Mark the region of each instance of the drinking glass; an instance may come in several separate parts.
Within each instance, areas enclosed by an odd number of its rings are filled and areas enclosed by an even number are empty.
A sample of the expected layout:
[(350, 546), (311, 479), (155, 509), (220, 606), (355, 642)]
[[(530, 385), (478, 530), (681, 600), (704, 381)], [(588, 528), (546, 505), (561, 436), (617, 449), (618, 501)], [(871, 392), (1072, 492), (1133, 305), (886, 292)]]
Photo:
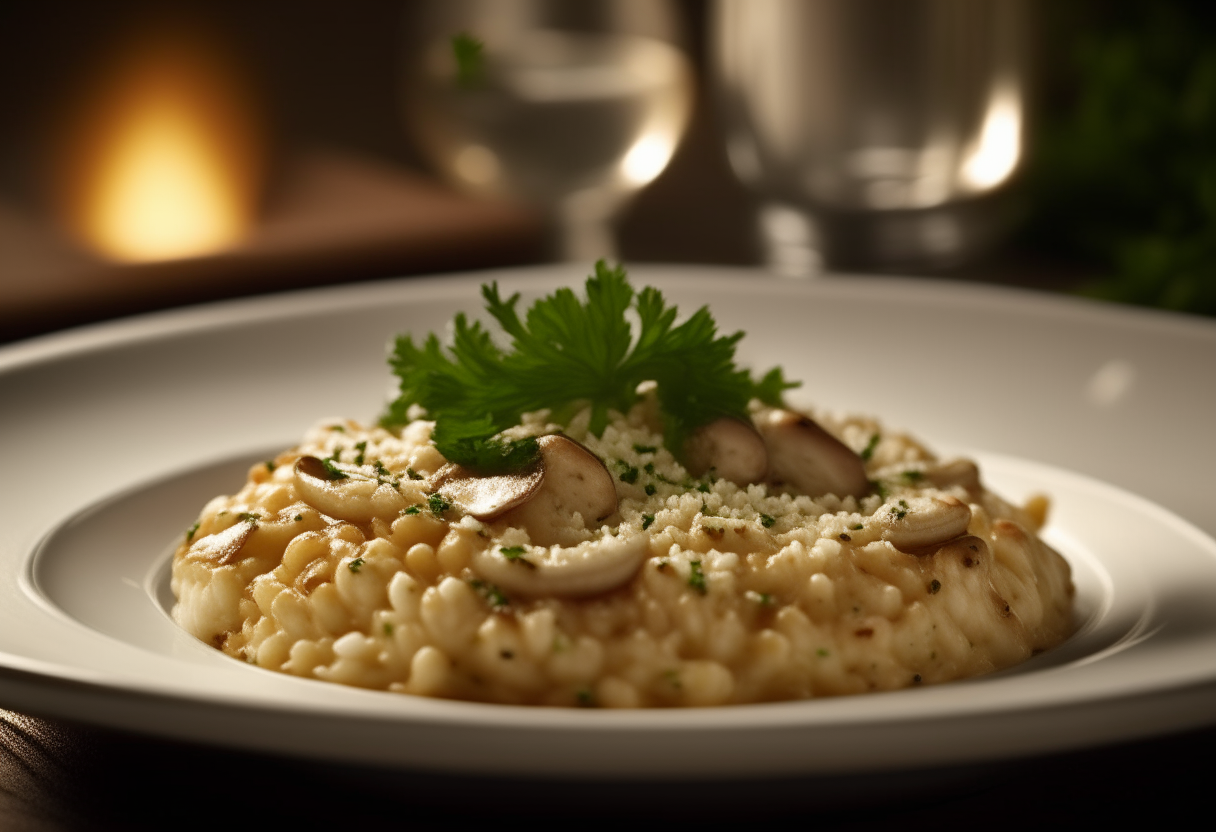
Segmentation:
[(954, 264), (985, 248), (999, 226), (999, 210), (990, 199), (1014, 174), (1023, 158), (1028, 30), (1026, 2), (1011, 0), (716, 0), (711, 13), (711, 60), (731, 166), (739, 178), (760, 196), (759, 229), (766, 260), (777, 272), (811, 274), (821, 266), (932, 267)]
[(612, 221), (629, 196), (653, 180), (667, 165), (688, 123), (693, 95), (693, 71), (679, 44), (680, 31), (671, 3), (643, 0), (440, 0), (423, 5), (412, 27), (417, 37), (407, 66), (405, 108), (407, 127), (426, 157), (446, 178), (471, 191), (521, 198), (546, 210), (554, 229), (555, 254), (562, 259), (585, 261), (616, 255)]

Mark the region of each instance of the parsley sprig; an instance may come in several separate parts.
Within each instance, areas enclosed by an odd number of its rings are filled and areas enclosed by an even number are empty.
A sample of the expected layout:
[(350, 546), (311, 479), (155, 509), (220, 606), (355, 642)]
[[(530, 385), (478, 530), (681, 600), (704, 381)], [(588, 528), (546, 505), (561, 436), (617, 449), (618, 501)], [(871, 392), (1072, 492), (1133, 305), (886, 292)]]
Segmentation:
[[(748, 371), (734, 366), (735, 346), (744, 334), (719, 335), (707, 306), (677, 325), (677, 312), (653, 286), (634, 292), (622, 267), (611, 268), (601, 260), (585, 284), (585, 301), (566, 287), (533, 304), (522, 318), (517, 310), (519, 294), (503, 299), (496, 283), (481, 287), (487, 310), (511, 339), (511, 349), (500, 349), (480, 322), (470, 322), (463, 313), (455, 316), (453, 344), (446, 349), (433, 333), (418, 347), (410, 335), (399, 336), (388, 361), (400, 380), (399, 394), (380, 421), (387, 426), (405, 424), (409, 407), (419, 404), (436, 423), (433, 440), (444, 457), (467, 466), (491, 471), (521, 467), (535, 457), (535, 447), (492, 439), (501, 431), (518, 423), (523, 413), (550, 408), (554, 420), (565, 424), (582, 406), (591, 405), (590, 431), (599, 437), (609, 421), (609, 410), (624, 412), (638, 400), (638, 385), (654, 380), (665, 424), (665, 445), (678, 456), (690, 431), (722, 415), (745, 417), (751, 397), (779, 406), (784, 391), (798, 385), (786, 381), (777, 367), (756, 382)], [(636, 316), (638, 329), (635, 337), (629, 314)]]

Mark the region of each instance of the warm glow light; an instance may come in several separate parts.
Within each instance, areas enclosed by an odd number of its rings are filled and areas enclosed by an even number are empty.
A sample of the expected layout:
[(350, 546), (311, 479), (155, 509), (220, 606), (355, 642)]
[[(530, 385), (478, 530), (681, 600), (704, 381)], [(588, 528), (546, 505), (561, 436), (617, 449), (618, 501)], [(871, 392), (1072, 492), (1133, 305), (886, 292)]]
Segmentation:
[(73, 231), (88, 245), (112, 260), (135, 262), (195, 257), (220, 251), (238, 242), (252, 223), (258, 183), (258, 135), (241, 91), (222, 65), (195, 42), (183, 42), (180, 36), (163, 36), (139, 50), (89, 94), (72, 128), (59, 177), (66, 218)]
[(963, 165), (962, 176), (966, 183), (977, 190), (983, 190), (996, 186), (1009, 177), (1018, 163), (1021, 150), (1021, 100), (1015, 91), (1006, 90), (995, 93), (988, 108), (977, 145)]
[(115, 143), (99, 174), (89, 211), (88, 235), (99, 249), (117, 259), (129, 261), (158, 260), (201, 255), (228, 247), (240, 239), (249, 220), (219, 151), (207, 142), (206, 128), (171, 100), (146, 102), (141, 112), (135, 113)]

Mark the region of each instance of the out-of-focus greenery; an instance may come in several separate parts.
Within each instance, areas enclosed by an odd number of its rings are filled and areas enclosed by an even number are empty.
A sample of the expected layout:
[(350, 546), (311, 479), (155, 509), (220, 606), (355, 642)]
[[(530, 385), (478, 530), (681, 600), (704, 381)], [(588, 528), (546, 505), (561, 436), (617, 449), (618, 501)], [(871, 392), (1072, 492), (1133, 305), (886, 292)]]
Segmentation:
[(1045, 4), (1048, 57), (1060, 62), (1047, 70), (1053, 78), (1026, 179), (1031, 209), (1023, 243), (1082, 261), (1106, 276), (1082, 291), (1115, 300), (1216, 316), (1216, 3), (1181, 0), (1074, 2)]

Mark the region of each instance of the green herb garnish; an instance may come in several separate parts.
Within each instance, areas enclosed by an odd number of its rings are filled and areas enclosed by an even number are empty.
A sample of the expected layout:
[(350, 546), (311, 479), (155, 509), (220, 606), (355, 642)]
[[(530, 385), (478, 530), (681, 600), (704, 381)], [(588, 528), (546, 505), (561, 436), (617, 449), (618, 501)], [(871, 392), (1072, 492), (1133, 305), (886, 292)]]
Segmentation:
[(354, 461), (354, 464), (360, 466), (364, 464), (365, 455), (367, 444), (367, 439), (356, 443), (355, 447), (357, 451)]
[(494, 609), (499, 609), (508, 605), (509, 601), (507, 597), (498, 587), (491, 583), (477, 579), (472, 579), (470, 584), (490, 605)]
[[(493, 436), (518, 423), (522, 413), (549, 408), (555, 421), (564, 422), (586, 403), (591, 407), (590, 431), (600, 437), (612, 411), (626, 412), (638, 399), (638, 385), (653, 380), (665, 423), (664, 445), (678, 455), (689, 432), (723, 415), (747, 418), (747, 404), (752, 397), (780, 406), (783, 391), (798, 385), (786, 381), (777, 368), (757, 380), (734, 365), (735, 346), (744, 333), (720, 337), (708, 308), (703, 307), (677, 326), (677, 307), (667, 305), (659, 290), (649, 287), (635, 293), (621, 267), (611, 268), (601, 260), (585, 285), (585, 301), (566, 287), (533, 304), (522, 319), (517, 309), (518, 293), (503, 301), (496, 283), (481, 287), (487, 309), (511, 340), (510, 349), (499, 348), (483, 326), (458, 313), (451, 348), (445, 348), (433, 333), (419, 347), (408, 334), (397, 339), (389, 362), (400, 381), (399, 394), (380, 421), (387, 426), (405, 424), (410, 406), (418, 405), (437, 423), (432, 437), (438, 450), (449, 460), (476, 469), (495, 463), (499, 471), (527, 465), (535, 458), (534, 443), (494, 441)], [(627, 313), (634, 315), (639, 326), (636, 335)]]
[(531, 569), (536, 569), (535, 564), (525, 558), (526, 550), (524, 546), (513, 546), (511, 547), (500, 547), (499, 551), (506, 560), (523, 565)]
[(632, 484), (636, 483), (640, 473), (638, 468), (618, 459), (618, 464), (623, 468), (622, 472), (619, 476), (620, 480), (628, 484)]
[(407, 476), (410, 480), (417, 481), (422, 480), (424, 477), (411, 467), (408, 467), (406, 472)]
[(326, 480), (331, 481), (341, 480), (348, 478), (347, 474), (339, 469), (332, 458), (320, 459), (323, 468)]
[(651, 514), (643, 514), (642, 530), (647, 530), (655, 521), (655, 515)]
[(442, 517), (443, 513), (451, 508), (451, 504), (439, 493), (433, 493), (427, 497), (428, 506), (433, 514), (437, 517)]
[(706, 578), (702, 570), (702, 563), (700, 560), (690, 561), (690, 572), (688, 580), (688, 585), (702, 595), (707, 594)]
[(255, 512), (246, 512), (238, 514), (238, 520), (240, 521), (249, 523), (255, 527), (261, 519), (261, 515)]
[(422, 507), (418, 505), (411, 505), (404, 509), (400, 512), (404, 515), (416, 515), (421, 513)]
[(928, 590), (930, 594), (936, 594), (940, 591), (941, 587), (941, 583), (938, 579), (933, 579), (928, 586)]
[(777, 520), (772, 516), (762, 513), (759, 515), (762, 526), (766, 528), (771, 528)]
[(656, 486), (652, 483), (647, 483), (644, 487), (644, 491), (647, 496), (653, 496), (657, 490)]
[(874, 433), (871, 436), (866, 446), (859, 455), (862, 460), (866, 462), (870, 461), (875, 450), (880, 441), (880, 433)]
[(191, 541), (201, 526), (201, 522), (196, 522), (186, 530), (185, 537), (187, 541)]
[(268, 473), (272, 473), (276, 470), (276, 465), (273, 460), (268, 460), (263, 463)]
[(364, 559), (361, 557), (357, 557), (348, 564), (348, 569), (353, 573), (358, 573), (360, 569), (365, 563)]
[(639, 454), (652, 454), (657, 452), (657, 446), (653, 446), (637, 444), (635, 443), (633, 446), (634, 451)]

